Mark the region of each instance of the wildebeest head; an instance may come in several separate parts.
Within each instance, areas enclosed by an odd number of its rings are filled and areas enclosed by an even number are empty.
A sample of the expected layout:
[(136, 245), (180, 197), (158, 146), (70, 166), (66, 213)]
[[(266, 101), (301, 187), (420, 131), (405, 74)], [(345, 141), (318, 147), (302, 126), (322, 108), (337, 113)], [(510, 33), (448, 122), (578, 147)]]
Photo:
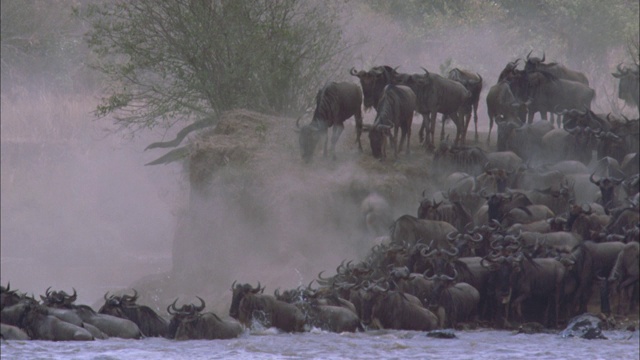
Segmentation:
[(176, 305), (178, 298), (175, 299), (174, 302), (167, 307), (167, 311), (172, 317), (169, 323), (167, 331), (167, 337), (171, 338), (175, 338), (176, 333), (181, 323), (199, 315), (205, 307), (205, 303), (203, 299), (199, 297), (197, 297), (201, 303), (198, 307), (194, 304), (185, 304), (178, 308), (177, 309)]
[(498, 82), (505, 80), (509, 80), (513, 76), (518, 64), (518, 63), (521, 59), (517, 58), (515, 61), (507, 63), (505, 67), (501, 72), (499, 75)]
[(10, 283), (8, 283), (6, 289), (4, 286), (0, 286), (0, 310), (5, 307), (13, 305), (19, 302), (21, 298), (21, 296), (17, 294), (17, 289), (11, 290), (10, 287)]
[(436, 202), (425, 197), (424, 196), (424, 190), (423, 192), (423, 198), (420, 202), (419, 207), (417, 213), (417, 217), (420, 219), (435, 219), (435, 214), (442, 202)]
[[(530, 56), (533, 50), (527, 54), (526, 59), (525, 67), (525, 71), (529, 72), (539, 70), (539, 65), (544, 63), (546, 57), (545, 56), (544, 51), (542, 58), (534, 57)], [(547, 64), (550, 65), (552, 64)]]
[(386, 65), (382, 66), (376, 66), (365, 72), (364, 70), (356, 71), (355, 68), (351, 68), (350, 73), (353, 76), (357, 76), (360, 80), (364, 98), (363, 101), (365, 109), (377, 106), (384, 89), (384, 87), (392, 82), (396, 73), (395, 69), (394, 69), (389, 66)]
[(368, 128), (370, 144), (373, 156), (377, 159), (382, 159), (386, 158), (386, 152), (387, 138), (391, 138), (391, 125), (378, 124)]
[(68, 295), (64, 290), (58, 291), (49, 291), (51, 287), (48, 287), (45, 292), (45, 296), (40, 295), (43, 305), (51, 307), (65, 308), (72, 307), (73, 303), (77, 298), (77, 293), (74, 287), (73, 290), (73, 295)]
[(313, 123), (300, 127), (299, 123), (300, 117), (296, 122), (296, 126), (299, 132), (299, 143), (301, 151), (301, 155), (304, 162), (310, 162), (313, 156), (316, 147), (321, 137), (322, 133), (320, 128), (317, 123)]
[(638, 87), (640, 82), (640, 66), (636, 65), (635, 69), (632, 68), (622, 67), (622, 64), (618, 64), (616, 73), (612, 73), (613, 76), (619, 79), (618, 98), (624, 100), (628, 105), (638, 107), (638, 103), (640, 95)]
[(229, 312), (229, 315), (237, 320), (239, 317), (239, 307), (241, 301), (245, 295), (251, 293), (256, 294), (265, 290), (261, 287), (259, 282), (257, 288), (253, 288), (250, 284), (236, 284), (236, 281), (234, 281), (231, 287), (232, 294), (232, 300)]

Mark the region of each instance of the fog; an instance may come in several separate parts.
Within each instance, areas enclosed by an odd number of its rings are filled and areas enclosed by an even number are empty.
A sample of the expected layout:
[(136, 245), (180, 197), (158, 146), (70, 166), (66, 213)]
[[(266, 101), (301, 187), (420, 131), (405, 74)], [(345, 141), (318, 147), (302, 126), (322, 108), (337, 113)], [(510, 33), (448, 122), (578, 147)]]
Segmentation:
[[(348, 124), (337, 145), (338, 161), (321, 159), (319, 145), (313, 164), (301, 164), (293, 119), (241, 112), (229, 116), (244, 124), (267, 123), (266, 137), (261, 141), (251, 137), (254, 128), (216, 140), (213, 158), (202, 160), (192, 154), (190, 165), (143, 166), (167, 150), (142, 150), (151, 142), (171, 138), (175, 134), (152, 131), (131, 137), (115, 132), (108, 118), (94, 121), (91, 112), (99, 99), (94, 93), (58, 98), (56, 92), (29, 85), (43, 79), (25, 79), (23, 84), (8, 84), (21, 91), (2, 94), (1, 282), (28, 294), (42, 295), (46, 288), (78, 292), (78, 303), (97, 304), (106, 291), (117, 291), (134, 287), (142, 293), (142, 300), (162, 308), (175, 297), (188, 301), (199, 295), (220, 312), (230, 301), (229, 285), (234, 281), (266, 284), (268, 292), (308, 284), (321, 271), (330, 276), (342, 260), (360, 259), (375, 242), (365, 230), (360, 202), (373, 190), (385, 195), (395, 217), (407, 213), (414, 215), (421, 190), (434, 191), (437, 169), (426, 169), (425, 154), (418, 153), (410, 163), (382, 164), (371, 159), (367, 136), (363, 135), (364, 154), (360, 154), (354, 144), (353, 119)], [(488, 129), (484, 97), (506, 63), (533, 51), (539, 56), (545, 51), (548, 61), (566, 61), (557, 51), (518, 39), (499, 23), (473, 28), (440, 29), (429, 41), (407, 38), (402, 26), (352, 3), (353, 8), (344, 17), (345, 35), (354, 45), (358, 55), (353, 66), (359, 70), (386, 63), (406, 73), (422, 72), (421, 66), (439, 74), (441, 65), (451, 59), (451, 66), (477, 70), (485, 79), (479, 112), (479, 129)], [(577, 70), (586, 71), (598, 95), (593, 107), (595, 112), (619, 111), (623, 107), (614, 99), (614, 80), (608, 73), (624, 56), (624, 48), (603, 57), (607, 64)], [(192, 190), (197, 165), (212, 173), (211, 180)], [(417, 131), (421, 117), (415, 117), (412, 150), (419, 152)], [(374, 112), (365, 113), (365, 122), (373, 122)], [(342, 79), (357, 82), (345, 69)], [(356, 46), (364, 36), (370, 41)]]

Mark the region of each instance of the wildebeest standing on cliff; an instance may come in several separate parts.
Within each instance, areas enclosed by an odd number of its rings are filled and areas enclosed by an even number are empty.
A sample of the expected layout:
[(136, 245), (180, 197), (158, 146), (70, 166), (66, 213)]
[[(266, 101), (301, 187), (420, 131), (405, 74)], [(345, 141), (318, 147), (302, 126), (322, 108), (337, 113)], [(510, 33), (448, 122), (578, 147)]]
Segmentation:
[(299, 142), (302, 154), (302, 158), (305, 162), (309, 162), (313, 156), (314, 151), (318, 142), (323, 135), (325, 136), (324, 149), (324, 156), (327, 156), (328, 137), (327, 136), (328, 128), (333, 126), (333, 130), (331, 140), (331, 154), (335, 160), (335, 146), (344, 128), (344, 121), (353, 116), (356, 122), (357, 142), (360, 150), (362, 150), (360, 139), (362, 128), (362, 115), (361, 111), (362, 97), (362, 93), (360, 89), (356, 84), (345, 82), (330, 82), (317, 92), (316, 99), (316, 108), (311, 123), (302, 127), (299, 126), (299, 118), (296, 124), (299, 130)]
[(477, 143), (478, 137), (478, 131), (477, 127), (478, 117), (477, 112), (481, 90), (482, 92), (483, 81), (482, 77), (477, 73), (473, 73), (467, 70), (455, 68), (449, 71), (448, 78), (462, 84), (471, 94), (471, 96), (468, 101), (470, 106), (465, 107), (468, 112), (465, 116), (466, 118), (464, 130), (464, 137), (466, 137), (466, 132), (471, 120), (471, 111), (473, 111), (475, 130), (475, 140)]
[(616, 73), (611, 73), (614, 77), (619, 79), (618, 94), (618, 98), (624, 100), (627, 105), (638, 108), (640, 101), (640, 65), (636, 64), (635, 69), (625, 67), (623, 69), (620, 63), (616, 69), (617, 69)]
[(461, 83), (447, 79), (439, 75), (429, 73), (424, 67), (425, 74), (417, 75), (412, 75), (404, 82), (413, 89), (416, 94), (417, 100), (417, 111), (421, 113), (430, 113), (429, 121), (424, 121), (420, 130), (421, 139), (423, 131), (427, 131), (424, 140), (426, 147), (434, 147), (435, 126), (437, 113), (441, 113), (445, 117), (451, 118), (456, 126), (456, 133), (455, 144), (464, 143), (465, 125), (463, 116), (466, 112), (465, 107), (469, 106), (468, 100), (471, 98), (471, 94)]
[[(416, 95), (409, 87), (400, 85), (387, 85), (381, 98), (377, 108), (377, 113), (374, 123), (369, 131), (370, 144), (374, 157), (379, 158), (384, 158), (386, 154), (384, 150), (384, 135), (389, 136), (394, 150), (394, 154), (397, 158), (397, 153), (402, 150), (403, 144), (406, 137), (407, 145), (407, 156), (410, 152), (410, 144), (411, 126), (414, 112), (416, 105)], [(399, 149), (397, 143), (398, 129), (402, 130)], [(390, 131), (393, 127), (394, 133), (391, 138)]]

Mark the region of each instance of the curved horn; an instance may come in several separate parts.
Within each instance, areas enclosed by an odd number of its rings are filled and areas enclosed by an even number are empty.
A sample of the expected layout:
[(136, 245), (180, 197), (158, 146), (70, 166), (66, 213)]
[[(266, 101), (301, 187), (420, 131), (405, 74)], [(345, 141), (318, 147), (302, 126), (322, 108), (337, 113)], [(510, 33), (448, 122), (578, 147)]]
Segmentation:
[[(167, 306), (167, 311), (170, 315), (174, 315), (178, 313), (178, 309), (176, 309), (176, 304), (178, 299), (177, 297), (174, 301), (174, 302)], [(171, 310), (175, 311), (173, 312), (173, 314)]]
[(108, 292), (108, 290), (104, 295), (103, 297), (105, 301), (108, 301), (108, 296), (107, 298)]
[(526, 60), (528, 61), (533, 50), (531, 50), (526, 56)]
[(454, 257), (458, 255), (459, 251), (459, 249), (455, 247), (452, 247), (453, 251), (448, 251), (444, 249), (440, 251), (452, 257)]
[(456, 240), (459, 235), (458, 231), (450, 231), (446, 236), (449, 241), (453, 241)]
[(479, 233), (474, 233), (472, 236), (471, 240), (474, 242), (478, 243), (483, 241), (483, 236)]
[(234, 291), (235, 285), (237, 281), (238, 280), (234, 280), (234, 282), (233, 282), (231, 287), (231, 291)]
[(200, 300), (201, 304), (201, 305), (197, 307), (194, 307), (196, 311), (197, 312), (201, 312), (205, 307), (205, 301), (201, 298), (199, 296), (195, 296)]
[(133, 289), (134, 293), (133, 297), (131, 299), (132, 303), (133, 302), (137, 301), (139, 295), (138, 294), (136, 290), (137, 289)]
[(45, 291), (45, 296), (48, 297), (50, 296), (50, 290), (51, 286), (49, 286)]
[(543, 63), (544, 63), (545, 59), (546, 59), (544, 50), (543, 52), (543, 56), (540, 62)]

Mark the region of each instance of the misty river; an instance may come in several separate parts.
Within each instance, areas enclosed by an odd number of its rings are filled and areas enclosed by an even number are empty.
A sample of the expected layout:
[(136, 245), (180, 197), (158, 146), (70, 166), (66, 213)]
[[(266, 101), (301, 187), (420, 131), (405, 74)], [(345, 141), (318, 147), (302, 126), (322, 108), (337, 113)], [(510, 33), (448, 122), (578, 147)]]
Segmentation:
[(136, 340), (111, 339), (87, 342), (3, 341), (1, 347), (2, 359), (228, 359), (471, 359), (608, 359), (639, 359), (640, 332), (614, 331), (604, 331), (607, 340), (586, 340), (578, 338), (566, 338), (553, 334), (517, 334), (513, 332), (488, 330), (458, 331), (455, 339), (444, 339), (428, 338), (425, 332), (386, 330), (339, 334), (314, 330), (310, 332), (295, 334), (279, 333), (274, 328), (261, 331), (247, 331), (241, 337), (230, 340), (200, 340), (178, 341), (155, 338)]

